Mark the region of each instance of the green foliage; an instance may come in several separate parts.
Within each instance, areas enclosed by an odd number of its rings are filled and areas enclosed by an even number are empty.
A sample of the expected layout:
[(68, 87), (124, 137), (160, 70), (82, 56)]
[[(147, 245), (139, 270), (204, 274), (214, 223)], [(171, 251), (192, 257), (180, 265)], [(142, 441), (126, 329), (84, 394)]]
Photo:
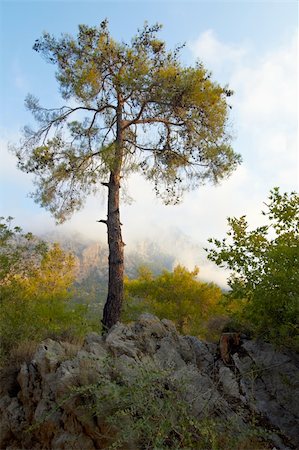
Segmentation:
[(96, 419), (100, 429), (99, 438), (102, 433), (103, 447), (110, 450), (119, 448), (150, 449), (219, 450), (264, 450), (271, 448), (264, 442), (265, 434), (259, 427), (242, 424), (238, 420), (218, 419), (210, 414), (197, 419), (192, 412), (192, 405), (184, 399), (187, 391), (184, 380), (178, 380), (170, 369), (162, 369), (150, 359), (135, 362), (127, 367), (126, 371), (120, 372), (115, 365), (112, 359), (108, 358), (106, 362), (106, 369), (99, 375), (95, 384), (82, 384), (77, 380), (77, 387), (71, 389), (71, 396), (77, 396), (80, 400), (77, 407), (85, 414), (87, 410)]
[(0, 316), (1, 344), (1, 358), (7, 357), (12, 349), (31, 341), (37, 342), (50, 335), (59, 335), (78, 336), (84, 334), (89, 328), (86, 318), (86, 308), (79, 305), (71, 305), (70, 300), (72, 296), (71, 288), (74, 278), (75, 263), (72, 255), (66, 253), (56, 244), (49, 248), (35, 237), (30, 234), (24, 234), (19, 226), (12, 228), (4, 222), (0, 224), (1, 236), (0, 259), (4, 262), (0, 280), (0, 297), (1, 301)]
[(243, 303), (241, 310), (243, 315), (248, 318), (258, 333), (287, 345), (298, 345), (299, 286), (299, 197), (295, 192), (281, 194), (278, 188), (274, 188), (270, 193), (267, 210), (262, 214), (268, 218), (268, 224), (249, 232), (246, 217), (228, 219), (229, 228), (228, 237), (220, 241), (216, 239), (210, 239), (216, 248), (208, 251), (208, 257), (218, 265), (229, 268), (232, 272), (229, 282), (231, 289), (230, 298), (237, 299)]
[(125, 280), (125, 287), (127, 300), (124, 311), (124, 316), (125, 320), (134, 319), (142, 312), (146, 311), (154, 314), (161, 318), (167, 318), (173, 321), (176, 325), (179, 332), (187, 334), (200, 335), (205, 334), (205, 325), (208, 319), (219, 310), (219, 302), (222, 296), (221, 289), (212, 283), (205, 283), (200, 281), (196, 278), (199, 272), (197, 267), (192, 272), (181, 266), (178, 266), (171, 272), (165, 270), (155, 278), (147, 267), (140, 268), (139, 277), (135, 280)]
[(211, 80), (211, 74), (199, 63), (192, 67), (183, 67), (179, 60), (180, 48), (168, 52), (164, 43), (157, 36), (161, 26), (145, 24), (129, 44), (115, 41), (109, 31), (107, 21), (103, 21), (97, 28), (80, 25), (76, 38), (66, 34), (57, 39), (46, 32), (36, 41), (33, 48), (44, 56), (46, 60), (56, 66), (56, 76), (65, 105), (49, 109), (42, 107), (34, 96), (29, 95), (26, 100), (26, 106), (32, 113), (38, 125), (37, 131), (26, 126), (23, 140), (14, 150), (18, 158), (20, 170), (36, 174), (37, 189), (33, 198), (50, 211), (60, 221), (64, 221), (84, 203), (86, 196), (98, 190), (101, 182), (112, 172), (125, 177), (136, 170), (153, 182), (157, 193), (166, 203), (176, 203), (185, 190), (192, 189), (207, 181), (217, 182), (230, 174), (240, 162), (240, 157), (232, 150), (227, 129), (229, 107), (228, 100), (233, 92)]
[(0, 289), (5, 284), (11, 282), (16, 275), (26, 277), (33, 271), (43, 255), (44, 255), (47, 249), (46, 244), (35, 237), (30, 233), (23, 234), (21, 228), (17, 226), (13, 227), (12, 224), (13, 218), (9, 216), (6, 220), (4, 217), (0, 217), (0, 281), (1, 279)]
[[(79, 387), (76, 392), (85, 398), (93, 415), (104, 419), (111, 431), (111, 440), (109, 448), (123, 448), (124, 444), (135, 445), (139, 448), (165, 448), (165, 444), (174, 448), (179, 448), (183, 430), (186, 426), (186, 422), (188, 418), (188, 405), (178, 399), (182, 390), (178, 383), (171, 379), (168, 372), (160, 369), (148, 360), (146, 364), (140, 363), (130, 369), (132, 374), (128, 377), (119, 373), (114, 381), (107, 373), (101, 377), (96, 385)], [(183, 445), (190, 448), (194, 440), (189, 432), (185, 433)], [(110, 360), (109, 366), (113, 371), (113, 367)]]

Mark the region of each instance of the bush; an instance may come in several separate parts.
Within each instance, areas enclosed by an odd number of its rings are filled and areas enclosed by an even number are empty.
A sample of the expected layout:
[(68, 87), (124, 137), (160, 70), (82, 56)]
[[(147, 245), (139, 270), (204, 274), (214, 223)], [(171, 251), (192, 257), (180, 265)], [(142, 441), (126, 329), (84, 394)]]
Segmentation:
[(1, 300), (0, 317), (1, 347), (0, 360), (4, 361), (8, 356), (13, 354), (12, 350), (24, 345), (34, 346), (33, 344), (49, 336), (82, 336), (92, 327), (86, 318), (87, 309), (84, 305), (71, 305), (72, 291), (72, 286), (75, 274), (75, 262), (73, 256), (63, 251), (57, 243), (49, 247), (31, 234), (23, 234), (19, 227), (11, 228), (11, 217), (6, 224), (3, 220), (0, 224), (0, 260), (2, 264), (0, 274), (0, 296)]
[(197, 276), (200, 270), (196, 267), (193, 271), (189, 271), (184, 267), (178, 266), (171, 272), (165, 270), (159, 275), (155, 277), (146, 267), (140, 268), (138, 280), (126, 280), (125, 284), (126, 300), (123, 316), (124, 320), (135, 320), (141, 312), (149, 312), (161, 318), (167, 318), (173, 321), (180, 333), (205, 336), (206, 330), (206, 323), (213, 315), (219, 313), (221, 309), (220, 302), (222, 295), (221, 289), (213, 283), (205, 283), (198, 280)]
[(214, 249), (208, 250), (208, 257), (218, 265), (226, 267), (233, 272), (229, 280), (231, 291), (228, 297), (231, 301), (232, 310), (235, 308), (237, 318), (249, 321), (250, 325), (258, 335), (284, 345), (299, 348), (298, 331), (299, 301), (299, 197), (295, 192), (280, 194), (279, 189), (275, 187), (270, 194), (267, 209), (263, 214), (268, 217), (268, 224), (251, 231), (248, 230), (248, 224), (245, 217), (228, 219), (229, 229), (227, 237), (221, 241), (214, 239), (209, 239), (214, 245)]
[(106, 362), (106, 368), (95, 384), (79, 386), (71, 389), (71, 395), (79, 397), (80, 408), (83, 413), (87, 411), (96, 419), (102, 433), (102, 448), (111, 449), (123, 448), (142, 449), (224, 450), (264, 450), (272, 448), (265, 443), (266, 433), (254, 424), (246, 425), (241, 421), (218, 418), (210, 416), (197, 419), (192, 413), (192, 406), (184, 400), (185, 390), (184, 382), (177, 380), (172, 374), (171, 370), (162, 369), (149, 359), (137, 362), (127, 367), (125, 373), (118, 372), (112, 359), (108, 358)]

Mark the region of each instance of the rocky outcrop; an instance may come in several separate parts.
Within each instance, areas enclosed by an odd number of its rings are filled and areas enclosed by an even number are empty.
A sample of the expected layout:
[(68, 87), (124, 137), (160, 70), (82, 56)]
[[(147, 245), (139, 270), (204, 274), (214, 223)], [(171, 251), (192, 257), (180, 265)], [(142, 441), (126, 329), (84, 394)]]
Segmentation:
[(94, 333), (87, 336), (81, 347), (48, 339), (40, 345), (31, 362), (22, 365), (17, 375), (17, 382), (12, 390), (12, 383), (3, 385), (0, 402), (1, 419), (1, 449), (13, 450), (20, 449), (72, 449), (91, 450), (105, 448), (105, 433), (104, 424), (83, 409), (78, 396), (70, 394), (72, 388), (96, 383), (104, 375), (112, 374), (111, 368), (107, 368), (107, 358), (114, 360), (113, 371), (134, 377), (134, 366), (141, 361), (151, 361), (159, 367), (169, 370), (176, 381), (184, 384), (184, 399), (192, 405), (192, 413), (196, 418), (216, 416), (225, 419), (236, 417), (242, 424), (253, 419), (268, 430), (268, 438), (271, 445), (265, 448), (285, 450), (299, 448), (298, 427), (299, 412), (298, 405), (298, 374), (299, 362), (294, 355), (275, 351), (271, 345), (249, 340), (242, 342), (227, 364), (221, 360), (218, 345), (204, 342), (194, 337), (178, 335), (172, 322), (143, 314), (138, 321), (127, 325), (117, 323), (105, 338)]

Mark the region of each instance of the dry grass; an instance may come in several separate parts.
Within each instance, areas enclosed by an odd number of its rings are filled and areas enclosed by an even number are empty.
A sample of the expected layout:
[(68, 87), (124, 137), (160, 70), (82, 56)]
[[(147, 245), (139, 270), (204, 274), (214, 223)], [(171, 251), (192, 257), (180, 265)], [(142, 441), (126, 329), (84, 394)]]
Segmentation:
[(5, 363), (6, 367), (8, 365), (7, 364), (19, 367), (22, 363), (26, 362), (27, 363), (31, 361), (34, 354), (39, 344), (38, 342), (30, 340), (31, 341), (24, 341), (19, 343), (17, 347), (11, 349), (9, 356), (7, 356)]
[(38, 343), (34, 341), (25, 341), (20, 343), (17, 347), (11, 349), (10, 353), (6, 357), (1, 360), (0, 371), (0, 388), (1, 392), (7, 393), (11, 396), (15, 396), (19, 389), (17, 381), (17, 376), (20, 369), (21, 364), (30, 362), (37, 348)]

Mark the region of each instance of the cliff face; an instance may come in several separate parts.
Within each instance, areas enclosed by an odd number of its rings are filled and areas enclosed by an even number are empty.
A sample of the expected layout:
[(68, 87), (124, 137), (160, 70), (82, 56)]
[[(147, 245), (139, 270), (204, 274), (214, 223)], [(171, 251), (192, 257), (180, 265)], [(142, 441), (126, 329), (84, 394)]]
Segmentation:
[[(3, 384), (0, 402), (1, 419), (1, 449), (71, 449), (90, 450), (108, 448), (109, 430), (102, 414), (92, 415), (82, 404), (82, 395), (75, 395), (76, 389), (92, 384), (97, 386), (98, 392), (105, 389), (102, 380), (113, 380), (116, 384), (133, 383), (141, 363), (168, 371), (170, 379), (178, 385), (184, 385), (183, 396), (195, 418), (212, 417), (222, 418), (224, 422), (237, 419), (241, 429), (253, 419), (269, 431), (263, 449), (299, 449), (298, 421), (299, 417), (298, 400), (298, 358), (285, 353), (275, 351), (270, 344), (248, 340), (241, 343), (231, 356), (230, 363), (226, 364), (221, 360), (217, 345), (206, 343), (194, 337), (178, 335), (173, 324), (167, 320), (160, 320), (150, 315), (142, 315), (137, 322), (128, 325), (116, 324), (105, 338), (95, 334), (88, 335), (80, 348), (65, 342), (58, 342), (48, 339), (41, 344), (30, 363), (23, 363), (18, 372), (16, 382)], [(137, 450), (136, 442), (122, 447)]]

